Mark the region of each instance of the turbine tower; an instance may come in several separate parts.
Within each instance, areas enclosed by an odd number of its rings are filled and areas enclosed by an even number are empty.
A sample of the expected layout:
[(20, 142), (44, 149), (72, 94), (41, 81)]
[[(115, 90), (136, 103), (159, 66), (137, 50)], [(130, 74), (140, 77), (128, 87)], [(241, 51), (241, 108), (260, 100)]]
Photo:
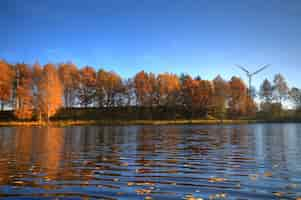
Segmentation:
[(252, 73), (244, 67), (240, 65), (236, 65), (238, 68), (245, 72), (249, 80), (249, 87), (248, 91), (249, 89), (248, 95), (249, 93), (249, 97), (252, 97), (251, 93), (252, 87), (252, 79), (254, 75), (256, 75), (271, 65), (267, 64), (266, 65), (260, 66), (257, 67), (260, 68), (256, 71)]

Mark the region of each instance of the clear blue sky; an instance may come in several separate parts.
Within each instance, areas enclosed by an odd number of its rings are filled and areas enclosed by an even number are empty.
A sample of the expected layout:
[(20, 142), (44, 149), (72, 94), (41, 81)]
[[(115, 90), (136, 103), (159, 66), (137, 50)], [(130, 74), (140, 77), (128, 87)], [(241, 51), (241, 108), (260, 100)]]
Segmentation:
[(301, 1), (297, 0), (206, 0), (74, 0), (0, 0), (0, 57), (10, 62), (22, 61), (31, 64), (38, 60), (42, 65), (49, 61), (55, 62), (72, 61), (79, 66), (90, 65), (96, 68), (103, 68), (116, 71), (124, 77), (130, 77), (140, 70), (152, 71), (156, 73), (165, 72), (199, 74), (202, 78), (211, 79), (219, 74), (228, 79), (234, 74), (245, 78), (243, 73), (234, 67), (236, 63), (250, 66), (250, 70), (256, 70), (256, 65), (270, 63), (271, 67), (253, 81), (257, 87), (264, 77), (272, 78), (275, 73), (279, 72), (285, 75), (290, 85), (301, 87)]

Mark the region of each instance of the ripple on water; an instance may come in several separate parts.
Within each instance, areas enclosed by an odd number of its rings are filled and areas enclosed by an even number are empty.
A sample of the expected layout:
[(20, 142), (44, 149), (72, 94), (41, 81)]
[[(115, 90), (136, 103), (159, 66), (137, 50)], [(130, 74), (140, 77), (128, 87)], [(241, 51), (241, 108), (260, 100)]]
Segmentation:
[(0, 198), (39, 198), (90, 199), (187, 199), (191, 200), (200, 199), (300, 199), (301, 195), (301, 135), (297, 133), (301, 125), (294, 124), (268, 125), (261, 124), (257, 125), (225, 126), (129, 126), (103, 127), (33, 128), (0, 128)]

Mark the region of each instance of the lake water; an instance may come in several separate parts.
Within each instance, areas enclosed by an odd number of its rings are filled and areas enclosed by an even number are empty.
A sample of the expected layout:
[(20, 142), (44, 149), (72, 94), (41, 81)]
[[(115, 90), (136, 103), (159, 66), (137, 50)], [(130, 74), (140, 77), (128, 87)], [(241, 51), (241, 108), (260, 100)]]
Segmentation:
[(0, 128), (0, 198), (54, 199), (54, 197), (67, 199), (170, 199), (296, 199), (301, 196), (301, 124), (255, 124), (253, 125), (204, 126), (102, 126), (55, 128)]

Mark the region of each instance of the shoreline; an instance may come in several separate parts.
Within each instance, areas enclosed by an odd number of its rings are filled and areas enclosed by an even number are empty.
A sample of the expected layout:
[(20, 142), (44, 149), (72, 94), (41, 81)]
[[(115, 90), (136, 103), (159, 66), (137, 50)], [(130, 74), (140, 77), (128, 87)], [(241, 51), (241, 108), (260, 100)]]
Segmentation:
[(239, 120), (214, 120), (198, 119), (200, 120), (194, 119), (196, 120), (62, 120), (46, 122), (34, 121), (0, 121), (0, 127), (18, 127), (45, 126), (56, 126), (60, 127), (75, 126), (100, 125), (98, 126), (113, 125), (119, 126), (124, 125), (230, 125), (243, 124), (266, 123), (300, 123), (297, 121), (288, 121), (266, 120), (249, 120), (245, 119)]

